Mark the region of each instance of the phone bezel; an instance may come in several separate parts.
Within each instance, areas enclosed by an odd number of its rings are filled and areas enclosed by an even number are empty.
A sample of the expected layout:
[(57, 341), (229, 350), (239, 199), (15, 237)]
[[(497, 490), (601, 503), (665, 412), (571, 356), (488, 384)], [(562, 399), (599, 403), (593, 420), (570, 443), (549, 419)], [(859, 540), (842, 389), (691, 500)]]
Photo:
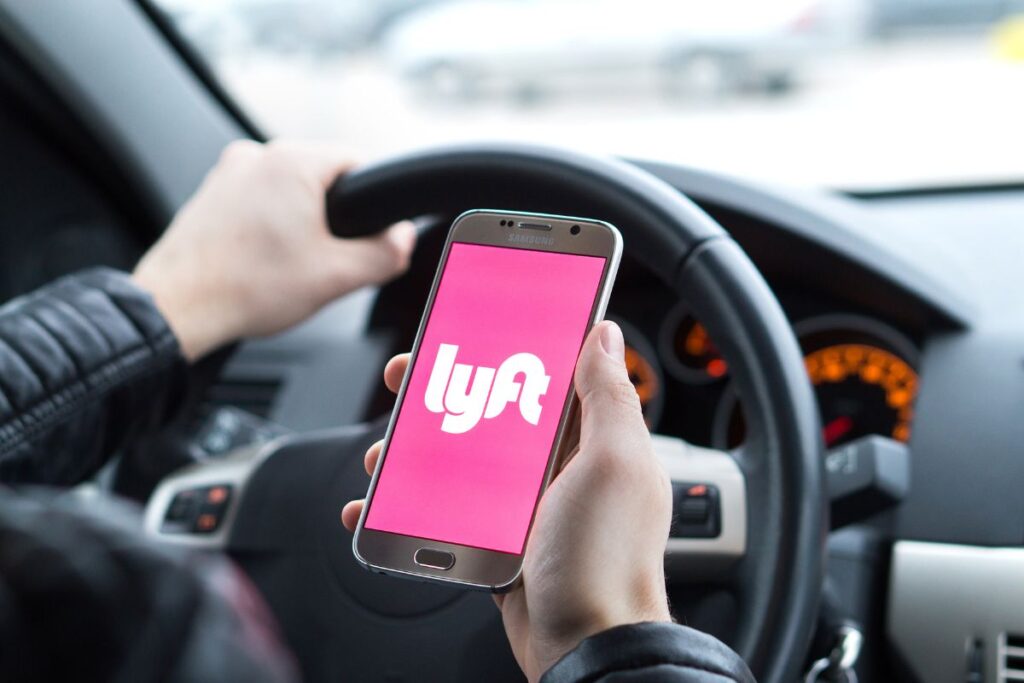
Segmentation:
[[(461, 243), (603, 257), (606, 261), (587, 327), (587, 333), (604, 315), (621, 256), (622, 240), (618, 230), (610, 224), (599, 220), (514, 211), (472, 210), (459, 215), (450, 229), (411, 353), (410, 368), (414, 367), (452, 244)], [(381, 455), (371, 479), (364, 508), (353, 539), (353, 551), (356, 558), (365, 568), (376, 572), (497, 592), (508, 590), (518, 581), (522, 568), (523, 554), (513, 554), (369, 529), (364, 526), (400, 409), (403, 404), (411, 371), (407, 371), (398, 394), (385, 436)], [(574, 389), (571, 385), (563, 402), (563, 409), (543, 479), (534, 504), (528, 534), (532, 528), (540, 498), (550, 483), (558, 465), (573, 445), (566, 439), (576, 401)], [(449, 570), (429, 568), (416, 563), (413, 558), (415, 552), (425, 546), (454, 554), (455, 565)], [(547, 224), (551, 230), (519, 227), (522, 222)], [(571, 234), (572, 226), (580, 226), (578, 234)]]

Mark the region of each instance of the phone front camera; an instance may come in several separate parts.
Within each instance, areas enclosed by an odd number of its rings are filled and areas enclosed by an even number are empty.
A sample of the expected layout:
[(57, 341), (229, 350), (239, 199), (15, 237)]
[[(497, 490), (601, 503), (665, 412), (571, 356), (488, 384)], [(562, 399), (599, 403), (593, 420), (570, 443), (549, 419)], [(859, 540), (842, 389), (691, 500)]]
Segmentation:
[(580, 233), (581, 229), (579, 225), (573, 225), (570, 229), (570, 233), (573, 235), (577, 235)]

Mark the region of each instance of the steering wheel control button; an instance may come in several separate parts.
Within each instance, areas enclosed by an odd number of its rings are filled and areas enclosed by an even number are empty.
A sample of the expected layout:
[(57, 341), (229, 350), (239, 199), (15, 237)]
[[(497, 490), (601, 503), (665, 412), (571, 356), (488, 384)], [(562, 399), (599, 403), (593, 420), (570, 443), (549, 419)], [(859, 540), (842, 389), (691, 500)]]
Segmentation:
[(210, 534), (218, 529), (226, 513), (232, 494), (232, 486), (224, 484), (182, 490), (175, 494), (169, 505), (160, 529), (161, 533), (174, 534)]
[(415, 563), (421, 566), (433, 569), (444, 570), (449, 570), (455, 565), (455, 558), (454, 554), (449, 552), (430, 548), (421, 548), (414, 553), (414, 558)]
[(214, 531), (219, 524), (219, 519), (211, 513), (203, 513), (197, 518), (195, 526), (195, 531), (202, 533), (208, 533)]
[(176, 494), (169, 505), (161, 527), (161, 533), (187, 533), (195, 522), (201, 502), (200, 496), (196, 490), (185, 490)]
[(206, 500), (207, 503), (215, 505), (219, 505), (226, 502), (229, 495), (229, 487), (225, 486), (216, 486), (211, 488), (207, 491)]
[(721, 534), (721, 511), (719, 491), (715, 485), (703, 483), (673, 482), (673, 505), (674, 511), (670, 535), (677, 538), (714, 538)]
[(678, 515), (681, 524), (687, 525), (696, 524), (705, 524), (710, 516), (710, 506), (708, 497), (704, 495), (696, 496), (685, 496), (681, 502)]

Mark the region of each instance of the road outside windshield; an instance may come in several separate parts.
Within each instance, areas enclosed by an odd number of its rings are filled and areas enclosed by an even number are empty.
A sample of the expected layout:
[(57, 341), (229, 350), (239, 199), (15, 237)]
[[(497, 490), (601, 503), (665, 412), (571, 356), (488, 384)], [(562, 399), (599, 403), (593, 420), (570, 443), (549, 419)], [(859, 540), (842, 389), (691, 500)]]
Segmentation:
[(513, 140), (569, 146), (588, 151), (680, 163), (780, 183), (865, 190), (1024, 180), (1024, 0), (628, 0), (160, 0), (156, 2), (209, 64), (230, 93), (269, 135), (333, 140), (364, 161), (412, 148), (451, 142)]

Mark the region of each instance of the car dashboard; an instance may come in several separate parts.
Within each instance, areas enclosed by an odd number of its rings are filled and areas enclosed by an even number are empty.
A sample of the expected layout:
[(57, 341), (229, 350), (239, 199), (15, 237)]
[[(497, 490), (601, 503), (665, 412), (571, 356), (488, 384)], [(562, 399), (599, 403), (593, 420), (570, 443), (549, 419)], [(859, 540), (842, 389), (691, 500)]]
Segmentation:
[[(923, 583), (897, 574), (909, 553), (936, 548), (1019, 547), (1024, 543), (1024, 498), (1018, 495), (1024, 476), (1024, 422), (1019, 418), (1024, 396), (1024, 309), (1019, 298), (1018, 258), (1024, 251), (1024, 235), (1015, 216), (1024, 215), (1024, 193), (1013, 191), (859, 197), (776, 188), (669, 165), (641, 164), (698, 202), (745, 249), (777, 295), (801, 345), (822, 414), (824, 442), (830, 450), (872, 434), (905, 446), (909, 456), (909, 491), (900, 504), (830, 534), (828, 591), (848, 618), (862, 625), (867, 635), (860, 670), (880, 676), (894, 667), (963, 666), (962, 643), (938, 661), (910, 635), (929, 624), (891, 622), (901, 613), (921, 614), (939, 596), (932, 592), (907, 597), (897, 586)], [(376, 418), (389, 413), (394, 399), (383, 388), (379, 374), (388, 356), (411, 347), (447, 228), (444, 220), (424, 226), (410, 273), (394, 283), (340, 302), (303, 326), (278, 338), (245, 344), (214, 388), (291, 429), (305, 430)], [(686, 304), (629, 255), (628, 245), (607, 316), (622, 324), (629, 349), (627, 363), (652, 431), (681, 437), (692, 443), (726, 449), (743, 442), (743, 411), (731, 389), (728, 365)], [(1024, 624), (1016, 617), (991, 628), (991, 657), (1005, 634), (1024, 633)], [(967, 637), (969, 614), (934, 621), (952, 625), (947, 641)], [(1024, 571), (1024, 554), (1010, 566)], [(982, 610), (987, 601), (974, 601), (972, 610)]]

